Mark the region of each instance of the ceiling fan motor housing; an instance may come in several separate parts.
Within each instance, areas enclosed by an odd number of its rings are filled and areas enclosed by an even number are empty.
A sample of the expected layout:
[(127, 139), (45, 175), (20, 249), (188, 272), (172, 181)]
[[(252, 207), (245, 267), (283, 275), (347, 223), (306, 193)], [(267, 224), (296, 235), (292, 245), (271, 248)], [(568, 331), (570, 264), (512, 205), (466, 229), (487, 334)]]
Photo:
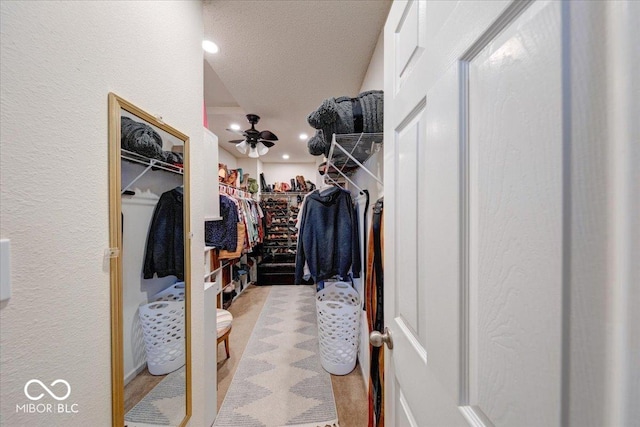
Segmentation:
[(260, 118), (258, 115), (254, 114), (247, 114), (246, 117), (250, 124), (254, 125), (258, 123), (260, 119)]
[[(246, 117), (252, 127), (242, 132), (230, 130), (229, 131), (241, 134), (246, 138), (243, 140), (231, 140), (230, 143), (234, 143), (240, 152), (245, 153), (246, 151), (246, 145), (242, 146), (242, 144), (248, 144), (253, 150), (258, 149), (260, 155), (266, 154), (269, 148), (274, 145), (274, 141), (278, 140), (277, 136), (270, 131), (267, 130), (259, 131), (254, 126), (259, 122), (260, 118), (257, 114), (247, 114)], [(262, 144), (259, 147), (258, 144)]]

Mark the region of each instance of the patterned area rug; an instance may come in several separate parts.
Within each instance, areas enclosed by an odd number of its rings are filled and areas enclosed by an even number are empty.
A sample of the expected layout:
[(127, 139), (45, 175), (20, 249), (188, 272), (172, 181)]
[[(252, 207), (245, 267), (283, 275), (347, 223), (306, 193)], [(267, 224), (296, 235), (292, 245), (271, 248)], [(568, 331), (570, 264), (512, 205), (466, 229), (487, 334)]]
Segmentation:
[(239, 427), (243, 426), (278, 427), (286, 426), (309, 427), (337, 426), (337, 414), (330, 376), (321, 366), (319, 356), (314, 286), (273, 286), (248, 343), (213, 426)]
[(155, 387), (137, 404), (125, 415), (126, 427), (175, 426), (180, 425), (186, 413), (185, 376), (185, 366), (169, 374)]

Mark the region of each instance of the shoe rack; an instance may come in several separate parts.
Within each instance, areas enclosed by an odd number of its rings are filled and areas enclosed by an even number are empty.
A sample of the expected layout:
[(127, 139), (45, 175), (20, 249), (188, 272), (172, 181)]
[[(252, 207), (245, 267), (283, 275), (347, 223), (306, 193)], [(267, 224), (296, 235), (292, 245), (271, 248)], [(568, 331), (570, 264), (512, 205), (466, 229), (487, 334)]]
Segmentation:
[(267, 218), (267, 222), (265, 231), (264, 246), (267, 253), (272, 255), (277, 254), (295, 254), (296, 252), (298, 231), (295, 227), (299, 210), (298, 203), (306, 193), (290, 192), (282, 193), (262, 193), (260, 205)]

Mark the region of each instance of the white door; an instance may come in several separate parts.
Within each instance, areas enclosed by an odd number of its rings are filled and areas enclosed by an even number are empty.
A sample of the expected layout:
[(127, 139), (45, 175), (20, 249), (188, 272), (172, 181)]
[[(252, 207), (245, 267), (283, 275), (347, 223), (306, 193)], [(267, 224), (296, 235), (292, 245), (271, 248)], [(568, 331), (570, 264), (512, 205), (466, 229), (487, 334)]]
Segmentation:
[(393, 349), (385, 351), (386, 426), (559, 426), (562, 422), (563, 235), (562, 18), (563, 6), (559, 1), (395, 1), (385, 27), (385, 321), (393, 340)]

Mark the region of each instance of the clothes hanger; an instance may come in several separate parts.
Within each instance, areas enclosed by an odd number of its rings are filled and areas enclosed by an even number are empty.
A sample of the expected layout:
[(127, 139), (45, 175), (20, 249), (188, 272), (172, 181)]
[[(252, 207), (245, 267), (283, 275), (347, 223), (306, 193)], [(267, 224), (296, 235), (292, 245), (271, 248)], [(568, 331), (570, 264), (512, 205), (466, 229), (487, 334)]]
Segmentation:
[[(341, 187), (332, 177), (327, 174), (325, 174), (322, 186), (315, 191), (317, 191), (322, 195), (327, 194), (328, 190), (332, 189), (336, 187), (341, 188)], [(327, 182), (327, 178), (328, 178), (330, 182), (328, 184)]]

